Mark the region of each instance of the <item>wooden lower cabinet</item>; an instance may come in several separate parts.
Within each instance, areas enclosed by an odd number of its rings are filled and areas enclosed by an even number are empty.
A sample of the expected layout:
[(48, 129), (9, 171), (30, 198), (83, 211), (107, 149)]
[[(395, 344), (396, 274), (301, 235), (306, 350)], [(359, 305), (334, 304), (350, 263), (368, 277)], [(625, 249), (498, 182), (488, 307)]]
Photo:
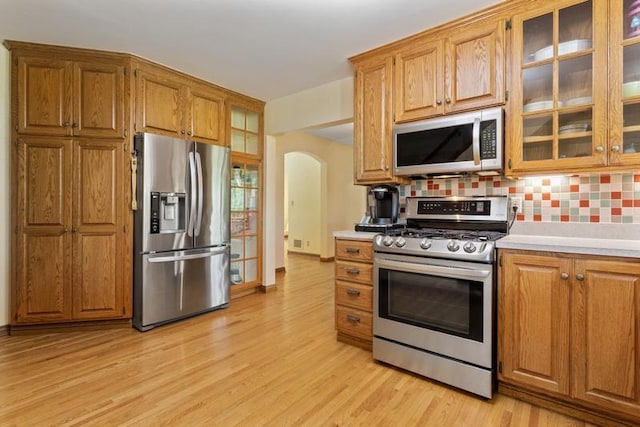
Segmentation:
[(335, 279), (335, 323), (338, 340), (370, 350), (372, 343), (372, 315), (373, 287), (372, 242), (336, 238), (335, 243)]
[(128, 208), (124, 164), (126, 153), (123, 140), (77, 140), (69, 138), (41, 137), (21, 137), (17, 143), (15, 199), (16, 206), (15, 273), (12, 290), (12, 325), (55, 323), (82, 320), (122, 319), (130, 317), (130, 275), (126, 272), (130, 264), (129, 234), (127, 216)]
[(552, 402), (555, 409), (596, 422), (619, 422), (638, 425), (640, 419), (640, 261), (631, 259), (622, 262), (619, 258), (509, 250), (500, 250), (498, 353), (500, 388), (517, 395), (533, 397), (537, 403)]

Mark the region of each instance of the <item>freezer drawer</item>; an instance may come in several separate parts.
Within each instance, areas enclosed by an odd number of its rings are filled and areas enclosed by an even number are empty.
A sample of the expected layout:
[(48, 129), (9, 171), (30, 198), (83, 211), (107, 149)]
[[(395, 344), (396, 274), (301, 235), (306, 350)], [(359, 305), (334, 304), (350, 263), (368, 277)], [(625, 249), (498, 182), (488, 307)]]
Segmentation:
[(134, 314), (133, 323), (136, 328), (143, 331), (171, 321), (227, 306), (229, 301), (229, 246), (224, 246), (150, 254), (139, 255), (140, 259), (135, 271), (136, 277), (134, 288)]

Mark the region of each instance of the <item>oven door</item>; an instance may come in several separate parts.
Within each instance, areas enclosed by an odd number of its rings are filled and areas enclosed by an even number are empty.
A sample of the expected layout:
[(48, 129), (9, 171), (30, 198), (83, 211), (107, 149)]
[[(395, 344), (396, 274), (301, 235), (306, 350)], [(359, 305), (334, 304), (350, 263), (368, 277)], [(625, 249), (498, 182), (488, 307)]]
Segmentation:
[(374, 336), (487, 368), (492, 368), (493, 326), (493, 264), (472, 263), (441, 259), (376, 253), (374, 263), (374, 308), (373, 331)]

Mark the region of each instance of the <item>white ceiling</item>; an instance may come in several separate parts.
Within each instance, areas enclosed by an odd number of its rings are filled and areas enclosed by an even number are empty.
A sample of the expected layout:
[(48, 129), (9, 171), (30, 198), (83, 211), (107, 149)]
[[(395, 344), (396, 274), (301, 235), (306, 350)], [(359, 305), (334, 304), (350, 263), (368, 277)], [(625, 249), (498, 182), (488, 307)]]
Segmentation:
[[(0, 0), (0, 39), (7, 39), (132, 53), (247, 95), (267, 101), (347, 77), (353, 73), (347, 58), (499, 2), (498, 0)], [(338, 128), (343, 134), (334, 138), (344, 138), (345, 126)]]

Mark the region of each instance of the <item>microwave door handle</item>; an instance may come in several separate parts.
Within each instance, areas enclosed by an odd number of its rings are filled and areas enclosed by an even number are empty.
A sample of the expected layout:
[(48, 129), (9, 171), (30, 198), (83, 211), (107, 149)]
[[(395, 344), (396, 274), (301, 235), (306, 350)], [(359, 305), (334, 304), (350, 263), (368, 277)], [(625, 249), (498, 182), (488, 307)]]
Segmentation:
[(481, 165), (480, 158), (480, 126), (481, 122), (479, 118), (474, 118), (472, 142), (473, 157), (474, 165)]

